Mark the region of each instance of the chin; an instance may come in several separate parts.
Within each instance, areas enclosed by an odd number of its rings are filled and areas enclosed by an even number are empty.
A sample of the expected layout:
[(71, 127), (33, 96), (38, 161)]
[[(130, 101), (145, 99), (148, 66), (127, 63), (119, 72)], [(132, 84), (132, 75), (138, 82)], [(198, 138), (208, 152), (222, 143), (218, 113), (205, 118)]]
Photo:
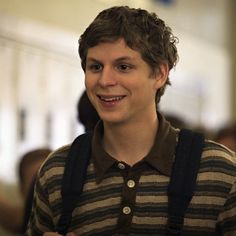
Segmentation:
[(108, 124), (118, 124), (123, 122), (125, 120), (123, 119), (119, 116), (114, 116), (110, 114), (111, 115), (101, 116), (99, 117), (103, 120), (102, 121)]

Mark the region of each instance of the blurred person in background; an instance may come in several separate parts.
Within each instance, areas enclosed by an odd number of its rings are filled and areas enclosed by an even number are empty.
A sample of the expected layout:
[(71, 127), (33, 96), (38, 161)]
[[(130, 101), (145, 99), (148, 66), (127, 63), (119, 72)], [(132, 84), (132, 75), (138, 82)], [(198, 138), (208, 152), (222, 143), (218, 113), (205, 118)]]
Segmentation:
[(7, 198), (5, 197), (3, 193), (0, 193), (0, 223), (1, 227), (12, 233), (14, 233), (18, 235), (21, 234), (23, 235), (25, 233), (31, 211), (32, 206), (34, 183), (36, 175), (39, 168), (51, 151), (49, 148), (39, 148), (41, 149), (36, 149), (28, 152), (23, 155), (20, 159), (18, 166), (18, 174), (19, 184), (18, 189), (22, 198), (21, 204), (15, 204)]
[(167, 121), (169, 121), (172, 126), (176, 128), (182, 129), (183, 128), (188, 128), (189, 126), (184, 119), (177, 115), (170, 113), (165, 113), (164, 115)]
[(236, 152), (236, 123), (232, 123), (234, 124), (225, 125), (225, 126), (220, 128), (216, 133), (214, 137), (214, 139), (215, 141), (220, 143), (224, 145), (235, 152)]
[(94, 128), (97, 123), (100, 119), (98, 114), (96, 110), (92, 104), (91, 103), (87, 95), (86, 91), (84, 91), (81, 96), (77, 104), (77, 120), (84, 126), (85, 132), (93, 131)]
[(212, 139), (212, 136), (211, 131), (200, 125), (192, 125), (189, 123), (183, 118), (175, 114), (171, 113), (165, 113), (164, 115), (167, 121), (169, 121), (172, 126), (178, 129), (190, 129), (196, 131), (196, 132), (204, 134), (205, 138), (210, 139)]

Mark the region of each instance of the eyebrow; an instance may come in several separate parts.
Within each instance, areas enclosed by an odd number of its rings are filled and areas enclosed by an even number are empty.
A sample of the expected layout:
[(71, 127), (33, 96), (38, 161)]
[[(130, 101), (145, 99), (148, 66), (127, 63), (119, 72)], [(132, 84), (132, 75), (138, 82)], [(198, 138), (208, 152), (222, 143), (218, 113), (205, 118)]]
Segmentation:
[[(115, 58), (115, 62), (119, 62), (127, 60), (129, 61), (132, 60), (136, 60), (132, 57), (126, 56), (122, 57), (120, 57), (116, 59)], [(100, 63), (101, 61), (98, 59), (92, 57), (88, 57), (87, 60), (87, 62), (96, 62)]]
[(88, 62), (92, 61), (90, 62), (98, 62), (100, 61), (94, 58), (87, 58), (86, 61)]

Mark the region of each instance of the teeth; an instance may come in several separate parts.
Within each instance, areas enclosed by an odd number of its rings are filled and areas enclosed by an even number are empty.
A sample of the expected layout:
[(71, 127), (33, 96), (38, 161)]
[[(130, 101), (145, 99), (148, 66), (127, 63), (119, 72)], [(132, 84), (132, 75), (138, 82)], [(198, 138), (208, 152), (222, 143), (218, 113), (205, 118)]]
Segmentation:
[(122, 96), (116, 97), (109, 97), (111, 98), (103, 97), (101, 95), (100, 99), (107, 102), (117, 101), (122, 99), (123, 97)]

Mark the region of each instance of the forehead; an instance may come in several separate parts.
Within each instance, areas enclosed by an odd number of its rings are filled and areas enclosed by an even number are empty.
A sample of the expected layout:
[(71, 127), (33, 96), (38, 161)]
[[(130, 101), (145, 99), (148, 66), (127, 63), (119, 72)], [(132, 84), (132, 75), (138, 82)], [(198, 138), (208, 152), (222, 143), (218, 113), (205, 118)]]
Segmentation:
[(141, 60), (141, 56), (138, 50), (135, 50), (129, 47), (124, 40), (124, 39), (121, 38), (113, 42), (102, 42), (95, 46), (88, 49), (87, 56), (87, 60), (91, 58), (116, 58), (125, 57), (136, 58), (140, 58)]

